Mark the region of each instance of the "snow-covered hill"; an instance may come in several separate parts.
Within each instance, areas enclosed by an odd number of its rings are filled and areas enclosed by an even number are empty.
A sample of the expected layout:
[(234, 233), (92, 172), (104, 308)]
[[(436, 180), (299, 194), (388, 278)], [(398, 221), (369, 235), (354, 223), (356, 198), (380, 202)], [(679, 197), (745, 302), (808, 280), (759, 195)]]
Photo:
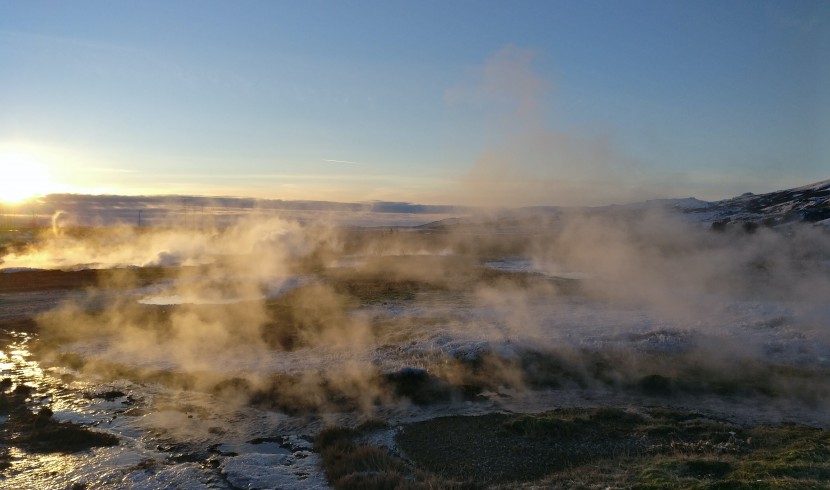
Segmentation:
[(810, 223), (830, 228), (830, 179), (804, 186), (762, 194), (747, 193), (733, 198), (711, 202), (700, 200), (693, 197), (674, 199), (657, 199), (620, 205), (593, 207), (565, 207), (543, 206), (493, 211), (478, 214), (474, 212), (464, 218), (450, 218), (425, 224), (417, 228), (428, 230), (475, 228), (489, 232), (500, 232), (517, 229), (540, 229), (553, 223), (566, 216), (576, 214), (580, 216), (603, 216), (615, 219), (641, 219), (645, 213), (660, 210), (676, 213), (692, 221), (709, 225), (715, 230), (740, 227), (746, 231), (752, 231), (760, 226), (774, 227), (796, 223)]
[(676, 207), (683, 212), (699, 216), (702, 221), (712, 222), (716, 229), (737, 224), (748, 227), (759, 225), (773, 226), (797, 222), (827, 224), (830, 219), (830, 179), (819, 182), (795, 188), (762, 194), (747, 193), (733, 198), (704, 204), (700, 206), (690, 206)]

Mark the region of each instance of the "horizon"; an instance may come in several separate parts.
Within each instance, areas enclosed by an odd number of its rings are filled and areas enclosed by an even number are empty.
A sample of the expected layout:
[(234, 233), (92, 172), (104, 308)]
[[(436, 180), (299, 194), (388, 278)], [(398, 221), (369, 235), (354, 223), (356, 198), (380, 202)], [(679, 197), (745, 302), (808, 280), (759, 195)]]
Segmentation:
[[(555, 206), (485, 207), (413, 203), (402, 201), (375, 201), (352, 202), (268, 199), (232, 196), (132, 195), (52, 194), (15, 203), (0, 204), (0, 228), (7, 231), (18, 231), (22, 229), (51, 228), (53, 233), (70, 226), (91, 227), (136, 224), (140, 227), (169, 225), (191, 227), (233, 226), (241, 219), (270, 216), (297, 222), (359, 227), (416, 227), (453, 218), (517, 216), (521, 213), (551, 213), (614, 212), (618, 209), (653, 213), (678, 212), (678, 216), (691, 213), (697, 221), (718, 230), (735, 218), (749, 228), (791, 223), (796, 215), (800, 221), (828, 224), (830, 215), (822, 208), (821, 199), (826, 198), (830, 183), (829, 179), (793, 188), (758, 194), (750, 192), (717, 201), (704, 201), (693, 197), (657, 199), (589, 206)], [(787, 213), (781, 212), (785, 200)]]
[[(298, 202), (330, 203), (343, 204), (396, 203), (417, 206), (467, 208), (487, 208), (487, 205), (461, 204), (455, 204), (451, 202), (440, 202), (430, 203), (401, 200), (368, 199), (362, 200), (300, 199), (290, 199), (279, 197), (257, 197), (253, 195), (215, 194), (154, 193), (123, 193), (103, 192), (97, 193), (80, 190), (66, 190), (28, 196), (19, 199), (7, 200), (0, 199), (0, 205), (9, 208), (21, 207), (52, 196), (106, 197), (121, 198), (144, 198), (151, 199), (174, 198), (190, 198), (210, 200), (221, 200), (225, 199), (242, 200)], [(789, 188), (771, 187), (764, 191), (749, 190), (712, 199), (702, 199), (695, 195), (663, 195), (659, 197), (638, 198), (638, 196), (630, 196), (630, 200), (599, 202), (591, 204), (567, 204), (563, 205), (553, 204), (505, 205), (497, 205), (488, 207), (511, 209), (530, 207), (599, 207), (634, 204), (654, 200), (671, 200), (694, 199), (710, 203), (727, 200), (747, 194), (757, 195), (798, 188), (830, 181), (830, 179), (823, 179), (815, 181), (795, 183)]]
[[(489, 206), (483, 206), (456, 204), (449, 202), (426, 203), (401, 200), (389, 200), (375, 199), (359, 201), (341, 201), (321, 199), (291, 199), (247, 196), (243, 195), (218, 195), (196, 194), (129, 194), (66, 192), (52, 192), (52, 193), (34, 196), (19, 200), (0, 204), (6, 208), (15, 208), (37, 203), (49, 198), (66, 196), (88, 198), (119, 198), (152, 200), (157, 199), (193, 199), (209, 201), (213, 200), (264, 201), (292, 203), (324, 203), (346, 205), (388, 204), (397, 204), (415, 207), (470, 209), (480, 208), (485, 209)], [(683, 196), (679, 195), (642, 199), (632, 196), (632, 200), (620, 202), (607, 202), (588, 205), (572, 205), (538, 204), (522, 206), (491, 206), (492, 208), (515, 209), (538, 207), (567, 208), (572, 207), (595, 207), (622, 206), (636, 204), (656, 200), (677, 200), (694, 199), (702, 202), (711, 203), (726, 201), (745, 195), (760, 195), (812, 186), (818, 184), (830, 182), (830, 179), (822, 179), (817, 181), (804, 183), (797, 183), (791, 188), (776, 188), (769, 191), (759, 192), (750, 190), (718, 199), (706, 200), (693, 195)]]
[(830, 477), (830, 428), (830, 55), (830, 0), (524, 0), (420, 0), (143, 0), (0, 0), (0, 478), (5, 488), (370, 489), (607, 487), (824, 486)]
[(511, 7), (492, 2), (460, 2), (452, 5), (361, 2), (280, 4), (254, 2), (235, 7), (221, 2), (151, 2), (140, 6), (93, 1), (71, 4), (37, 1), (0, 4), (0, 63), (13, 68), (12, 75), (0, 78), (0, 201), (11, 203), (49, 194), (234, 197), (290, 201), (403, 202), (427, 205), (505, 207), (552, 206), (597, 206), (666, 198), (727, 199), (747, 192), (765, 193), (826, 179), (830, 163), (830, 142), (820, 136), (830, 133), (830, 60), (820, 55), (830, 47), (830, 5), (825, 2), (712, 2), (669, 4), (658, 2), (530, 2)]

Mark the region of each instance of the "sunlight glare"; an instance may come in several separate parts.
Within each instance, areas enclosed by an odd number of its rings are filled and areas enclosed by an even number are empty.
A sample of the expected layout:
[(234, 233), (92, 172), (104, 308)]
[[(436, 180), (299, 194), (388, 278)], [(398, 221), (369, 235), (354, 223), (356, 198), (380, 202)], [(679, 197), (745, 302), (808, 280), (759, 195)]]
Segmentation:
[(0, 155), (0, 201), (12, 204), (17, 204), (37, 196), (45, 194), (50, 191), (51, 184), (48, 170), (46, 166), (35, 158), (29, 155), (18, 153), (8, 153)]

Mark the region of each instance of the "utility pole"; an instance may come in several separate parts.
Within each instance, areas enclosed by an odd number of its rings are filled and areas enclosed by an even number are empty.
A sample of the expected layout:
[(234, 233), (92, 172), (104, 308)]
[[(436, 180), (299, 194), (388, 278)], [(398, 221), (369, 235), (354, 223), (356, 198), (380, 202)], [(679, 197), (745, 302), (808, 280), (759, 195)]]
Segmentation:
[(142, 226), (141, 217), (142, 211), (140, 208), (138, 211), (138, 226), (139, 228)]

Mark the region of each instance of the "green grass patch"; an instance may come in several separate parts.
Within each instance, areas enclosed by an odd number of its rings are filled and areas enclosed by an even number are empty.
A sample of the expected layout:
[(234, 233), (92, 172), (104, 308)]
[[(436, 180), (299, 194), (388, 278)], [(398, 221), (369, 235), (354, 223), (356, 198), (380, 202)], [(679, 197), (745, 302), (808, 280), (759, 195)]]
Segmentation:
[(418, 469), (450, 480), (499, 488), (636, 488), (640, 489), (813, 488), (830, 488), (830, 435), (824, 430), (795, 425), (744, 427), (698, 413), (661, 409), (632, 411), (611, 408), (558, 410), (532, 415), (493, 414), (476, 417), (446, 417), (407, 425), (397, 437), (398, 444)]

